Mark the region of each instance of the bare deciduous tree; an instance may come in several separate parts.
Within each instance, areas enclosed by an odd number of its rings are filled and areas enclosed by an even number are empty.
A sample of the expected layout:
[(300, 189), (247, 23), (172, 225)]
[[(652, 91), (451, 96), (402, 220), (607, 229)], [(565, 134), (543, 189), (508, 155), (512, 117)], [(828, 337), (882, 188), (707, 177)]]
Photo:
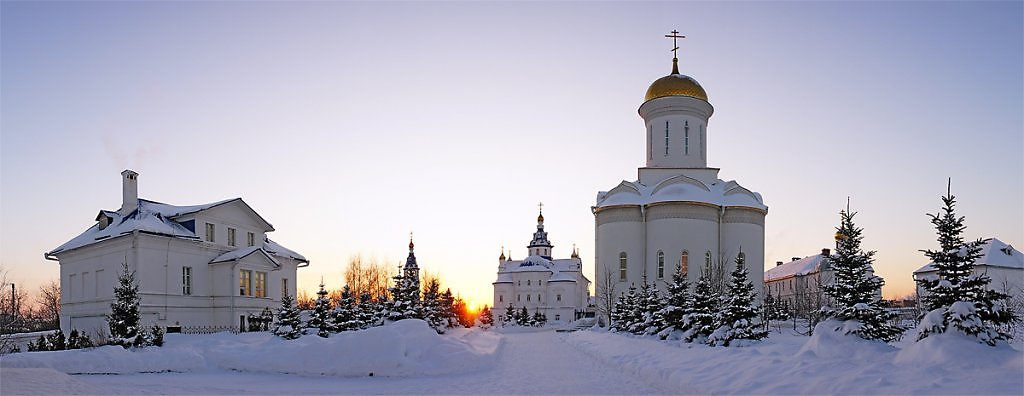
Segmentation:
[(614, 272), (610, 269), (606, 268), (604, 272), (597, 274), (596, 292), (597, 302), (596, 310), (598, 315), (606, 319), (609, 325), (611, 322), (611, 316), (613, 307), (618, 296), (616, 294), (616, 287), (617, 283), (614, 279)]
[(350, 288), (353, 294), (357, 296), (364, 292), (368, 292), (373, 299), (377, 300), (386, 299), (388, 294), (388, 290), (391, 285), (395, 270), (383, 263), (375, 259), (365, 260), (360, 255), (353, 255), (349, 260), (344, 276), (344, 281)]
[(36, 297), (35, 301), (37, 306), (36, 313), (42, 327), (46, 330), (59, 328), (59, 321), (61, 297), (61, 289), (58, 280), (52, 280), (40, 286), (39, 294)]

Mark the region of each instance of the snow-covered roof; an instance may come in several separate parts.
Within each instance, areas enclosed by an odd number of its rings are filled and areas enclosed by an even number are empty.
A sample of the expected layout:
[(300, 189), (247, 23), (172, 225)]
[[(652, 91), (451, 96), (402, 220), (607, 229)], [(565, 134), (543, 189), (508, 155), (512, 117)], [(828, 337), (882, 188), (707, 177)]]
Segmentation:
[[(268, 232), (274, 228), (238, 197), (202, 205), (177, 206), (138, 198), (138, 209), (123, 217), (118, 211), (101, 210), (97, 215), (97, 221), (104, 216), (109, 218), (109, 225), (100, 230), (99, 223), (93, 225), (79, 235), (69, 241), (46, 253), (47, 257), (51, 256), (138, 231), (144, 233), (167, 236), (195, 241), (201, 240), (196, 233), (175, 220), (180, 217), (236, 201), (266, 225)], [(275, 256), (294, 259), (300, 262), (309, 262), (304, 256), (267, 238), (262, 247), (254, 247), (239, 249), (224, 254), (229, 254), (248, 249), (257, 249), (262, 248), (265, 252)]]
[(718, 179), (709, 184), (697, 179), (684, 175), (677, 175), (665, 179), (652, 186), (645, 185), (637, 181), (624, 181), (614, 188), (606, 192), (599, 192), (596, 201), (596, 208), (623, 205), (643, 205), (661, 202), (696, 202), (707, 203), (725, 207), (748, 207), (763, 210), (768, 210), (760, 194), (746, 189), (734, 181), (725, 181)]
[(307, 263), (309, 262), (304, 256), (277, 243), (266, 237), (263, 249), (269, 253), (280, 257), (284, 257), (294, 259), (298, 261)]
[[(992, 238), (982, 245), (981, 256), (975, 263), (976, 266), (988, 266), (1018, 269), (1024, 269), (1024, 255), (1018, 250), (996, 238)], [(914, 273), (922, 273), (936, 271), (932, 261), (915, 271)]]
[(210, 261), (211, 264), (215, 263), (224, 262), (235, 260), (239, 260), (252, 254), (258, 254), (262, 255), (270, 261), (276, 266), (280, 266), (280, 263), (269, 254), (263, 247), (255, 246), (241, 248), (221, 254)]
[(550, 273), (549, 282), (558, 281), (576, 281), (580, 263), (578, 259), (558, 259), (550, 260), (540, 256), (533, 255), (521, 260), (510, 260), (506, 262), (506, 266), (504, 271), (499, 271), (497, 279), (494, 283), (512, 283), (512, 273), (537, 272)]
[(828, 257), (821, 254), (818, 254), (779, 265), (764, 272), (764, 282), (787, 278), (793, 276), (801, 276), (813, 273), (819, 271), (822, 263)]
[(48, 256), (57, 254), (89, 245), (104, 240), (132, 233), (134, 231), (194, 240), (199, 240), (195, 233), (165, 216), (158, 210), (150, 209), (151, 201), (139, 200), (140, 208), (126, 216), (122, 216), (118, 212), (108, 211), (100, 212), (111, 218), (109, 225), (101, 230), (99, 224), (95, 224), (78, 236), (47, 253)]

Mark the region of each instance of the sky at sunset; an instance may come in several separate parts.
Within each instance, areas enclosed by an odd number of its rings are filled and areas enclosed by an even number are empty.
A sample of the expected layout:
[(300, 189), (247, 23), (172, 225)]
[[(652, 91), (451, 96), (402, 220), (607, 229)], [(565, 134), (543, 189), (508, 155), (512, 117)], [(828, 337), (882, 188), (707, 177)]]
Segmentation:
[(406, 256), (409, 231), (414, 232), (420, 266), (472, 302), (489, 304), (501, 246), (510, 247), (514, 259), (524, 258), (541, 200), (555, 258), (566, 258), (577, 245), (588, 277), (593, 281), (594, 219), (590, 209), (598, 192), (634, 178), (645, 157), (644, 125), (637, 112), (649, 84), (671, 70), (669, 30), (680, 30), (680, 71), (701, 82), (715, 110), (708, 127), (708, 166), (721, 168), (720, 177), (761, 193), (769, 209), (766, 221), (765, 266), (829, 248), (848, 196), (864, 235), (863, 248), (876, 251), (875, 272), (886, 280), (886, 298), (912, 293), (911, 272), (929, 261), (918, 250), (938, 247), (927, 213), (937, 213), (949, 178), (970, 238), (995, 237), (1024, 249), (1024, 2), (788, 3), (756, 2), (589, 3), (123, 2), (2, 2), (0, 16), (0, 263), (10, 279), (30, 289), (59, 276), (59, 266), (42, 255), (90, 227), (98, 210), (120, 208), (122, 169), (139, 171), (139, 197), (183, 206), (241, 197), (277, 229), (269, 237), (311, 259), (311, 266), (299, 270), (299, 288), (314, 289), (323, 276), (328, 288), (339, 288), (347, 259), (358, 254), (395, 265)]

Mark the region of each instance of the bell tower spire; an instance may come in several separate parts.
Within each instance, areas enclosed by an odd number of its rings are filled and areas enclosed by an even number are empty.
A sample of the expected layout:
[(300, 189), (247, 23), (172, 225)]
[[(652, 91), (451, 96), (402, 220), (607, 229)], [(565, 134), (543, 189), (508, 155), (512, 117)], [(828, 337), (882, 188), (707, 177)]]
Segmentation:
[(538, 203), (539, 213), (537, 220), (537, 229), (533, 236), (533, 238), (528, 246), (529, 254), (530, 256), (536, 255), (550, 260), (552, 256), (551, 252), (553, 247), (547, 237), (547, 233), (544, 229), (544, 219), (542, 211), (543, 207), (543, 203)]

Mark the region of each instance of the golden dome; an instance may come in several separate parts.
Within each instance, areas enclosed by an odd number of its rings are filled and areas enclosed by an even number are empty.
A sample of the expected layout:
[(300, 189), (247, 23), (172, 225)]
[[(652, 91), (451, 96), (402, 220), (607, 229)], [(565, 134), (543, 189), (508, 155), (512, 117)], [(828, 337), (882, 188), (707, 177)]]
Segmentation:
[(653, 82), (648, 89), (645, 96), (645, 102), (653, 99), (670, 96), (687, 96), (707, 101), (708, 97), (705, 91), (696, 80), (689, 76), (683, 75), (678, 72), (677, 59), (673, 59), (673, 67), (672, 74), (661, 78)]

